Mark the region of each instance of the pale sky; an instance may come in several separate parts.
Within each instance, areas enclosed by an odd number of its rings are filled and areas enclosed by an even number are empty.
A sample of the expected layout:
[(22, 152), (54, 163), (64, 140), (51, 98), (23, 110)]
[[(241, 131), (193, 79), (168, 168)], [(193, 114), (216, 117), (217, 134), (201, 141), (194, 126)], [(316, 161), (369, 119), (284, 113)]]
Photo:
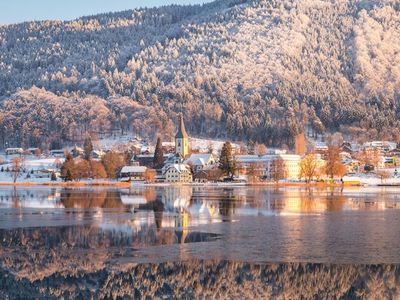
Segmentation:
[(81, 16), (91, 15), (99, 13), (125, 10), (140, 7), (149, 7), (173, 4), (201, 4), (206, 2), (210, 2), (213, 0), (0, 0), (0, 24), (5, 24), (16, 23), (25, 21), (54, 19), (61, 20), (69, 20), (77, 18)]

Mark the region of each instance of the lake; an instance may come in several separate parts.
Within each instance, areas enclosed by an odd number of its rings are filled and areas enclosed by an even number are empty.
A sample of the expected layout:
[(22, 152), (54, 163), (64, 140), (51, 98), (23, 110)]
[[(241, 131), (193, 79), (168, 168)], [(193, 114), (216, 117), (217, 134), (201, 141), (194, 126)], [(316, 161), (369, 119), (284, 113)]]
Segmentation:
[(114, 299), (149, 298), (202, 299), (219, 298), (398, 298), (400, 274), (400, 190), (395, 188), (336, 188), (210, 187), (204, 186), (156, 187), (145, 186), (122, 189), (110, 188), (0, 187), (0, 299), (51, 299), (57, 298), (86, 299), (110, 298)]

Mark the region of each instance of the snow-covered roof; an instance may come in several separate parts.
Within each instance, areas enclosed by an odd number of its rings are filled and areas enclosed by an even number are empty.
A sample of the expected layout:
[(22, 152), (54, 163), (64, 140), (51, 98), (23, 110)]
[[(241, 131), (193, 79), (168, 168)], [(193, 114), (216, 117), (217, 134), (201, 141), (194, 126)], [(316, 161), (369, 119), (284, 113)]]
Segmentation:
[(387, 148), (391, 150), (393, 150), (397, 148), (397, 143), (393, 142), (385, 141), (370, 141), (372, 142), (367, 142), (363, 144), (363, 147), (366, 148), (370, 147), (377, 148), (383, 148), (383, 147)]
[(122, 168), (121, 173), (144, 173), (147, 169), (147, 167), (143, 166), (126, 166)]
[(171, 169), (175, 169), (179, 172), (191, 171), (190, 170), (190, 166), (186, 164), (172, 164), (167, 168), (166, 172)]
[(258, 162), (262, 162), (275, 160), (280, 158), (284, 160), (285, 161), (300, 161), (301, 157), (299, 155), (293, 154), (280, 154), (278, 155), (266, 155), (262, 156), (254, 155), (240, 155), (236, 156), (236, 160), (239, 162), (243, 163)]
[(209, 164), (210, 164), (213, 159), (213, 155), (208, 153), (206, 154), (191, 154), (189, 158), (185, 160), (185, 163), (187, 164), (191, 163), (190, 164), (197, 166), (203, 166)]
[(127, 205), (134, 205), (145, 204), (147, 203), (146, 199), (142, 196), (138, 195), (121, 195), (121, 199), (122, 203), (126, 204)]

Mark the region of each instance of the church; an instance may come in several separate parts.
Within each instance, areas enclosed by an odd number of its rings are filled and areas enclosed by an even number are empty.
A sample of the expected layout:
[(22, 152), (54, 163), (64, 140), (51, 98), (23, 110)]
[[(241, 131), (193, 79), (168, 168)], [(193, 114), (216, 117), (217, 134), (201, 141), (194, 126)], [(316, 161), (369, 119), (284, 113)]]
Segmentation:
[(180, 113), (178, 122), (177, 131), (175, 137), (175, 154), (170, 156), (166, 161), (162, 171), (166, 182), (175, 183), (188, 183), (193, 181), (191, 167), (187, 164), (183, 163), (184, 159), (188, 157), (190, 153), (189, 144), (189, 136), (186, 130), (183, 115), (184, 114)]
[(184, 114), (180, 113), (179, 118), (178, 124), (178, 128), (177, 132), (175, 136), (175, 154), (183, 159), (187, 158), (189, 154), (189, 136), (186, 131), (183, 115)]
[(165, 182), (178, 183), (185, 183), (192, 182), (194, 174), (201, 171), (205, 168), (214, 166), (216, 164), (216, 160), (212, 154), (204, 153), (206, 154), (191, 154), (190, 149), (189, 136), (186, 129), (182, 112), (179, 116), (177, 126), (177, 131), (175, 137), (175, 153), (169, 156), (165, 162), (162, 172), (165, 177)]

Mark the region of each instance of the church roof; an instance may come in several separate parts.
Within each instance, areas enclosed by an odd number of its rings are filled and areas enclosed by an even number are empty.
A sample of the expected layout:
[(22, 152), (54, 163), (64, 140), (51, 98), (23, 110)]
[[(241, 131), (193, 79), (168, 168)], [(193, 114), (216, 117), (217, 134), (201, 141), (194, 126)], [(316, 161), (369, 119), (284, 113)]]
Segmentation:
[(183, 116), (182, 112), (179, 116), (178, 129), (175, 138), (189, 138), (188, 134), (187, 134), (183, 117)]

